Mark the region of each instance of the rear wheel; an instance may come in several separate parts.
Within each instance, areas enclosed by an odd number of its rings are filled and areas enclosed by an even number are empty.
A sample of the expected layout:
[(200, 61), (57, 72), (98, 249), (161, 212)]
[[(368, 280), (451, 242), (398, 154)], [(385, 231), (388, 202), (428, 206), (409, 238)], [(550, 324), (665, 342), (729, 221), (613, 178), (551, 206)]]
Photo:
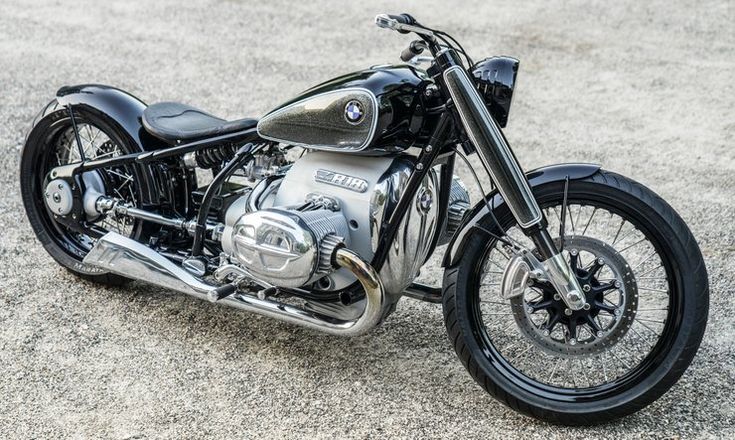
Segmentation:
[[(29, 135), (22, 153), (20, 175), (23, 203), (31, 225), (37, 237), (48, 253), (60, 264), (74, 273), (92, 281), (115, 285), (126, 283), (129, 279), (86, 265), (82, 261), (94, 244), (94, 234), (74, 230), (60, 223), (45, 201), (47, 197), (56, 197), (46, 187), (48, 174), (55, 167), (81, 161), (82, 155), (88, 160), (112, 157), (137, 152), (135, 145), (113, 124), (93, 114), (75, 111), (75, 120), (81, 143), (81, 150), (78, 146), (72, 122), (66, 109), (51, 113), (39, 121)], [(129, 166), (117, 166), (88, 172), (83, 175), (85, 184), (94, 185), (100, 193), (116, 197), (134, 205), (139, 205), (142, 182), (139, 171)], [(139, 240), (142, 235), (142, 223), (109, 215), (85, 219), (85, 225), (100, 232), (111, 231)]]
[[(604, 422), (635, 412), (661, 396), (677, 381), (694, 357), (705, 329), (708, 307), (708, 285), (706, 271), (699, 248), (683, 221), (670, 206), (647, 188), (621, 176), (604, 171), (569, 184), (563, 255), (573, 268), (590, 306), (589, 310), (569, 311), (550, 284), (534, 282), (519, 296), (507, 300), (499, 291), (510, 252), (485, 231), (495, 228), (490, 217), (482, 220), (479, 228), (475, 228), (458, 264), (445, 272), (443, 305), (446, 325), (455, 349), (474, 379), (491, 394), (514, 409), (543, 420), (570, 425), (584, 425)], [(554, 183), (533, 189), (553, 235), (559, 233), (564, 183)], [(495, 216), (510, 236), (532, 250), (533, 244), (521, 233), (507, 209), (498, 208)]]

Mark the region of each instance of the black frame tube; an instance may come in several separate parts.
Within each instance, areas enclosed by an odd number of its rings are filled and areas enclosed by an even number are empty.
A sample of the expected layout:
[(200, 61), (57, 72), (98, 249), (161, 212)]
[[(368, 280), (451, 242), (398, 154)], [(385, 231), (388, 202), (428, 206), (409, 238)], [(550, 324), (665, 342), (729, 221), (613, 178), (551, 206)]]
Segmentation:
[(128, 154), (109, 158), (87, 161), (62, 166), (56, 168), (58, 175), (63, 176), (69, 176), (101, 168), (137, 163), (138, 164), (144, 164), (171, 157), (178, 156), (208, 148), (229, 142), (254, 142), (259, 139), (256, 129), (250, 129), (242, 131), (196, 141), (158, 150), (139, 153)]
[(254, 150), (253, 144), (248, 143), (239, 149), (233, 158), (214, 178), (208, 187), (204, 195), (197, 214), (197, 223), (195, 227), (193, 243), (191, 253), (192, 257), (196, 257), (202, 255), (204, 244), (204, 238), (206, 230), (206, 221), (209, 213), (210, 207), (215, 195), (219, 190), (221, 186), (232, 173), (244, 163), (252, 158), (252, 154)]

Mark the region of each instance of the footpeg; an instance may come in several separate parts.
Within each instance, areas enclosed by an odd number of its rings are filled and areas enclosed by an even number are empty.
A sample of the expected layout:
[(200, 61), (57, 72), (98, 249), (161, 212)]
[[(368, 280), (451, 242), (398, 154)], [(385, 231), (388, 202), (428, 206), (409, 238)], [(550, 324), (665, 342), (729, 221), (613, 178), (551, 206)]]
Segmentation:
[(233, 283), (229, 284), (226, 284), (211, 290), (208, 293), (208, 300), (211, 302), (216, 302), (233, 294), (238, 290), (237, 285)]

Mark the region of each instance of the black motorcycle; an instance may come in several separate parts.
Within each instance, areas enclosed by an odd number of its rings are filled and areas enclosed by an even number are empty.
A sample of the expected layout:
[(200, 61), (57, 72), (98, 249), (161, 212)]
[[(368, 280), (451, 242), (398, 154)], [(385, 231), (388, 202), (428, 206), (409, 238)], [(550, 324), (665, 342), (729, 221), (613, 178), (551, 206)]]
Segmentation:
[[(374, 67), (340, 77), (314, 87), (258, 119), (223, 120), (188, 105), (170, 102), (147, 105), (124, 91), (103, 85), (64, 86), (38, 116), (23, 148), (20, 174), (24, 206), (37, 238), (58, 264), (87, 279), (116, 286), (138, 279), (197, 297), (338, 335), (362, 335), (387, 319), (402, 296), (442, 304), (450, 341), (471, 375), (488, 392), (512, 408), (539, 419), (571, 425), (585, 425), (608, 421), (634, 412), (654, 401), (676, 382), (693, 359), (704, 332), (708, 308), (708, 278), (700, 251), (687, 225), (667, 203), (643, 185), (593, 164), (558, 164), (524, 173), (500, 129), (507, 123), (519, 62), (510, 57), (491, 57), (475, 63), (455, 39), (404, 14), (376, 16), (377, 26), (419, 36), (401, 55), (404, 64)], [(493, 184), (473, 207), (464, 183), (454, 174), (455, 161), (476, 154)], [(430, 254), (446, 244), (442, 288), (414, 282)], [(211, 183), (201, 184), (195, 171), (211, 170)], [(470, 165), (470, 176), (481, 189), (482, 181)]]

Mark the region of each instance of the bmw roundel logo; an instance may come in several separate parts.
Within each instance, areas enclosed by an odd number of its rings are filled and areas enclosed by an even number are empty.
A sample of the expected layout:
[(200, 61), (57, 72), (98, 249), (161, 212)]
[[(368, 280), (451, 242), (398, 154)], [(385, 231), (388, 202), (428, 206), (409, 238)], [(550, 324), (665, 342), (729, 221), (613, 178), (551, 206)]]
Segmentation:
[(345, 118), (349, 123), (354, 124), (359, 124), (362, 120), (364, 116), (364, 112), (362, 104), (358, 101), (352, 100), (346, 104), (344, 112)]

